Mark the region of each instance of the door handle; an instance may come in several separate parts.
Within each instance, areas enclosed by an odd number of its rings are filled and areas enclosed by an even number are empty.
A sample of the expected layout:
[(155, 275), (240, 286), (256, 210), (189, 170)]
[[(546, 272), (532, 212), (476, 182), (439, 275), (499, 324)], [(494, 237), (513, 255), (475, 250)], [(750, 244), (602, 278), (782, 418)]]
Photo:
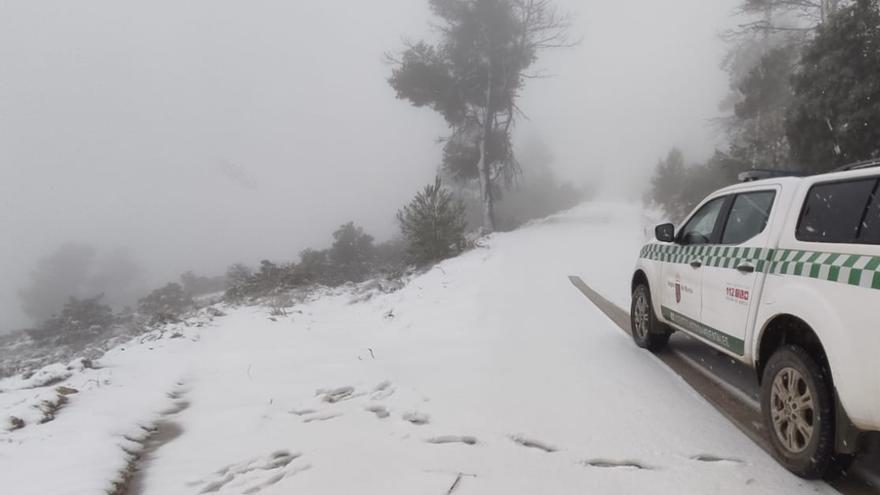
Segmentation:
[(690, 262), (690, 266), (695, 269), (701, 268), (703, 264), (701, 260), (694, 260)]
[(755, 266), (754, 266), (750, 264), (742, 264), (737, 267), (737, 270), (741, 272), (742, 273), (754, 273), (756, 270)]

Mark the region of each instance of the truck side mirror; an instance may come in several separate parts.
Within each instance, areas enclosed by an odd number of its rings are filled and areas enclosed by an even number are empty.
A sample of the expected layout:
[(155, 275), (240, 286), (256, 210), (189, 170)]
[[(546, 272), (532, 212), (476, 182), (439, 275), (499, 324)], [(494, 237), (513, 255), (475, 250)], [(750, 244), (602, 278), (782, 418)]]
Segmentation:
[(657, 240), (661, 242), (673, 242), (675, 238), (675, 226), (670, 223), (660, 225), (655, 228), (655, 235)]

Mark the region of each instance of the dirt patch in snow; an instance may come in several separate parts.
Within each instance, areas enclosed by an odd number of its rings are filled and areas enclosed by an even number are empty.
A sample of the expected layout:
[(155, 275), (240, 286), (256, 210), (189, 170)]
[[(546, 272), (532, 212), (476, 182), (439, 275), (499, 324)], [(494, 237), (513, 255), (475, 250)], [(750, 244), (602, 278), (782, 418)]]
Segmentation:
[(66, 395), (57, 394), (55, 398), (50, 400), (44, 400), (38, 405), (38, 409), (42, 412), (43, 416), (40, 421), (40, 424), (44, 424), (54, 420), (59, 410), (68, 403), (68, 399)]
[(9, 417), (9, 424), (8, 431), (13, 431), (21, 429), (25, 427), (25, 421), (20, 418), (13, 416)]
[[(120, 474), (108, 495), (140, 495), (144, 493), (145, 480), (149, 466), (156, 452), (163, 446), (175, 440), (184, 433), (183, 428), (176, 422), (172, 418), (185, 410), (190, 406), (189, 402), (182, 399), (185, 393), (184, 389), (180, 388), (167, 394), (168, 398), (173, 400), (172, 406), (161, 413), (162, 419), (154, 425), (141, 427), (143, 435), (137, 438), (126, 436), (125, 440), (135, 448), (121, 447), (123, 452), (128, 458), (127, 466)], [(182, 387), (183, 383), (177, 384)]]
[(114, 490), (108, 495), (143, 495), (144, 491), (146, 473), (153, 455), (164, 445), (174, 440), (182, 435), (184, 431), (178, 424), (172, 421), (162, 421), (153, 428), (148, 430), (150, 432), (146, 440), (140, 442), (143, 448), (139, 451), (131, 451), (124, 449), (125, 454), (129, 456), (128, 468), (120, 474), (120, 478), (114, 485)]

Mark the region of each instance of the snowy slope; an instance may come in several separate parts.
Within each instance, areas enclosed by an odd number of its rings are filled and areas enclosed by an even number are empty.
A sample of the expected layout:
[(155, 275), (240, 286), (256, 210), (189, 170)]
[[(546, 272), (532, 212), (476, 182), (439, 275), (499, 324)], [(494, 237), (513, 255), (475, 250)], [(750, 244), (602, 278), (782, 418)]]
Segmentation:
[(396, 293), (365, 299), (339, 292), (293, 308), (288, 317), (269, 319), (267, 308), (241, 308), (201, 329), (189, 329), (185, 339), (164, 339), (109, 354), (103, 371), (113, 369), (112, 386), (89, 388), (73, 396), (54, 421), (0, 435), (0, 491), (17, 494), (103, 493), (119, 470), (126, 436), (158, 425), (162, 443), (152, 446), (128, 492), (152, 494), (241, 493), (497, 494), (668, 493), (776, 493), (831, 492), (824, 484), (804, 482), (787, 473), (653, 357), (638, 349), (570, 286), (567, 275), (579, 275), (620, 305), (628, 302), (629, 274), (645, 236), (646, 224), (639, 209), (618, 205), (587, 205), (509, 234), (494, 235), (483, 247), (440, 265)]

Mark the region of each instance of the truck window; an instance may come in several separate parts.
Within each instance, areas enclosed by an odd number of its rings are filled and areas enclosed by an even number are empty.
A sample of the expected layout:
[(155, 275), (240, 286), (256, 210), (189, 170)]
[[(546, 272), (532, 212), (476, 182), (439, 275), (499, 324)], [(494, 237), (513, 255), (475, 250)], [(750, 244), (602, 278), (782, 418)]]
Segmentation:
[(731, 208), (722, 238), (722, 244), (735, 245), (741, 244), (755, 237), (764, 231), (767, 225), (776, 194), (774, 191), (762, 191), (737, 195)]
[(690, 220), (682, 230), (679, 235), (679, 243), (685, 245), (706, 244), (710, 243), (720, 214), (726, 198), (717, 198), (704, 205)]
[(861, 230), (859, 238), (859, 243), (866, 244), (880, 244), (880, 184), (878, 184), (872, 195), (871, 202), (864, 220), (861, 226)]
[(855, 180), (813, 185), (806, 198), (796, 233), (796, 238), (801, 241), (808, 242), (835, 243), (859, 243), (869, 206), (877, 186), (877, 178)]

